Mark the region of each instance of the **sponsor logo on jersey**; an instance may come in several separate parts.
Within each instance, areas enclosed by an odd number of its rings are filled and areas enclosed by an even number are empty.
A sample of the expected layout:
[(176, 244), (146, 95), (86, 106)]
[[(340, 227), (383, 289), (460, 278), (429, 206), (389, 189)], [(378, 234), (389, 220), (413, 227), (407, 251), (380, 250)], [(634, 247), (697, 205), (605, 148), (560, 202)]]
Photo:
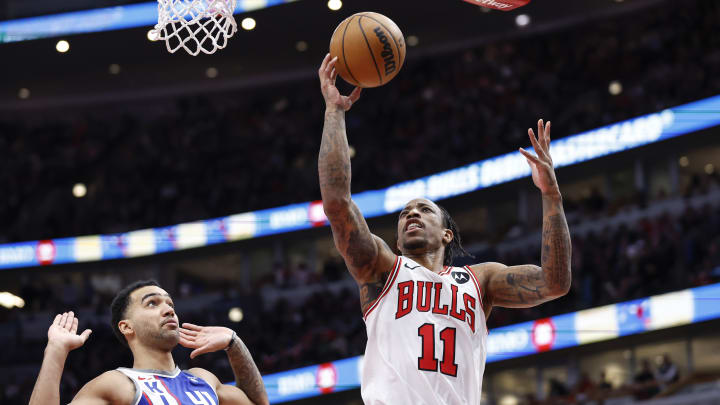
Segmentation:
[(453, 271), (451, 274), (456, 283), (461, 284), (463, 284), (469, 281), (470, 277), (466, 272), (462, 271)]

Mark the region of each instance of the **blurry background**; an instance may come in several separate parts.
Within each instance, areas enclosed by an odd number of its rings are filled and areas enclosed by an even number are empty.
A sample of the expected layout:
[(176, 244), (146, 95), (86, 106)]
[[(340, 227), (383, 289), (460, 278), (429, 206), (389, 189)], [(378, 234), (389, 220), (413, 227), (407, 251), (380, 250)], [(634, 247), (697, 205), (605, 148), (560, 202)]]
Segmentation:
[[(264, 376), (363, 355), (366, 338), (355, 288), (325, 226), (288, 232), (160, 254), (142, 250), (146, 235), (114, 236), (119, 246), (141, 243), (135, 258), (97, 261), (73, 256), (79, 263), (32, 266), (62, 256), (65, 246), (56, 238), (128, 232), (319, 200), (317, 161), (324, 106), (315, 74), (336, 24), (357, 11), (373, 10), (391, 17), (405, 33), (409, 53), (402, 71), (389, 85), (367, 91), (347, 115), (348, 137), (353, 150), (353, 193), (380, 189), (527, 147), (526, 130), (540, 118), (552, 120), (555, 140), (720, 94), (720, 6), (714, 1), (585, 0), (581, 2), (541, 0), (509, 13), (490, 11), (461, 1), (345, 0), (333, 11), (325, 1), (301, 0), (236, 15), (236, 19), (254, 18), (256, 27), (236, 33), (226, 48), (213, 55), (168, 54), (163, 43), (148, 41), (144, 27), (13, 42), (0, 29), (0, 224), (0, 290), (23, 300), (4, 299), (0, 314), (0, 403), (27, 403), (42, 357), (47, 328), (55, 313), (73, 309), (94, 333), (86, 345), (69, 356), (60, 393), (68, 403), (80, 386), (107, 369), (132, 365), (129, 353), (119, 349), (109, 327), (109, 303), (116, 291), (136, 279), (155, 278), (174, 296), (181, 321), (233, 327), (245, 341)], [(483, 385), (484, 405), (584, 403), (628, 404), (668, 396), (663, 404), (715, 404), (720, 396), (720, 321), (698, 316), (720, 306), (714, 286), (651, 300), (645, 297), (720, 283), (720, 131), (713, 126), (557, 170), (573, 240), (573, 287), (567, 297), (527, 310), (494, 309), (488, 327), (497, 328), (494, 351), (501, 356), (487, 366)], [(474, 262), (539, 263), (541, 206), (539, 194), (527, 177), (441, 201), (453, 214)], [(641, 333), (612, 333), (603, 340), (579, 337), (571, 347), (539, 353), (533, 327), (547, 317), (629, 301), (633, 303), (611, 307), (623, 328), (629, 316)], [(339, 365), (328, 376), (327, 367), (286, 374), (267, 385), (287, 398), (299, 393), (319, 394), (318, 381), (332, 393), (295, 402), (307, 404), (361, 404), (358, 385), (334, 382), (345, 370)], [(0, 21), (135, 3), (120, 0), (28, 1), (13, 0), (0, 3)], [(222, 352), (189, 360), (186, 349), (178, 348), (176, 358), (182, 368), (202, 366), (229, 382), (233, 375)], [(582, 325), (607, 322), (607, 310), (578, 314), (573, 329), (552, 329), (557, 341), (583, 335)], [(372, 230), (395, 246), (395, 213), (368, 220)], [(720, 100), (686, 119), (711, 120), (720, 115)], [(207, 244), (183, 242), (172, 226), (163, 241), (175, 249)], [(97, 238), (74, 240), (74, 247), (101, 244)], [(67, 41), (67, 52), (56, 51), (59, 40)], [(317, 220), (305, 213), (303, 229)]]

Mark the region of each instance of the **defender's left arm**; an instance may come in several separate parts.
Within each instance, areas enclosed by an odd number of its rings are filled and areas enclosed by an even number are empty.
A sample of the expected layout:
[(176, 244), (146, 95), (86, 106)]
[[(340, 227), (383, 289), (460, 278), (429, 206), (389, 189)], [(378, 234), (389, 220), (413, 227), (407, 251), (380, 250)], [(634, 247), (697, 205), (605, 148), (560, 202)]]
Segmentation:
[(225, 349), (235, 377), (236, 387), (222, 384), (213, 375), (214, 381), (218, 381), (217, 392), (220, 399), (220, 405), (269, 405), (268, 396), (260, 373), (248, 349), (239, 337), (230, 329), (223, 327), (203, 327), (188, 323), (184, 323), (180, 329), (180, 345), (194, 349), (190, 356), (193, 358), (198, 355)]
[(542, 193), (543, 215), (541, 259), (541, 266), (531, 265), (506, 266), (499, 263), (483, 263), (471, 267), (484, 287), (485, 296), (484, 303), (487, 311), (493, 306), (517, 308), (531, 307), (565, 295), (569, 291), (571, 283), (571, 253), (572, 249), (569, 231), (562, 204), (562, 198), (557, 182), (549, 150), (550, 142), (550, 122), (544, 125), (542, 120), (538, 120), (538, 138), (530, 128), (528, 131), (529, 137), (537, 156), (531, 154), (521, 148), (520, 151), (527, 160), (531, 168), (533, 181)]

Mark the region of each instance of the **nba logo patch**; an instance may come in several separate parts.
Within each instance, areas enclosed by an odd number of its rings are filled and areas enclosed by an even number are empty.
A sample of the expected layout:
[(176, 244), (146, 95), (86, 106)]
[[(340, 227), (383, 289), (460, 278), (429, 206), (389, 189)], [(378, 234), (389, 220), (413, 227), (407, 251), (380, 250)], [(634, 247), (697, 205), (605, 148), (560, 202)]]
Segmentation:
[(463, 284), (469, 281), (469, 276), (466, 272), (462, 271), (453, 271), (451, 274), (456, 283), (461, 284)]

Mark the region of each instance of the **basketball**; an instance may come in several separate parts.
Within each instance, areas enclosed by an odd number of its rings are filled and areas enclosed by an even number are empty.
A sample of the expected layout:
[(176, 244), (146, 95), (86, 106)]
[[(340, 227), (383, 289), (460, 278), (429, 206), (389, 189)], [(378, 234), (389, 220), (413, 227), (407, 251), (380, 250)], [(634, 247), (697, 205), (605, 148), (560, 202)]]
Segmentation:
[(372, 12), (361, 12), (353, 15), (342, 21), (335, 30), (332, 36), (330, 44), (330, 56), (338, 58), (335, 67), (339, 76), (349, 83), (359, 87), (368, 88), (377, 87), (385, 84), (394, 78), (403, 66), (406, 52), (403, 34), (397, 25), (390, 19), (384, 15)]

